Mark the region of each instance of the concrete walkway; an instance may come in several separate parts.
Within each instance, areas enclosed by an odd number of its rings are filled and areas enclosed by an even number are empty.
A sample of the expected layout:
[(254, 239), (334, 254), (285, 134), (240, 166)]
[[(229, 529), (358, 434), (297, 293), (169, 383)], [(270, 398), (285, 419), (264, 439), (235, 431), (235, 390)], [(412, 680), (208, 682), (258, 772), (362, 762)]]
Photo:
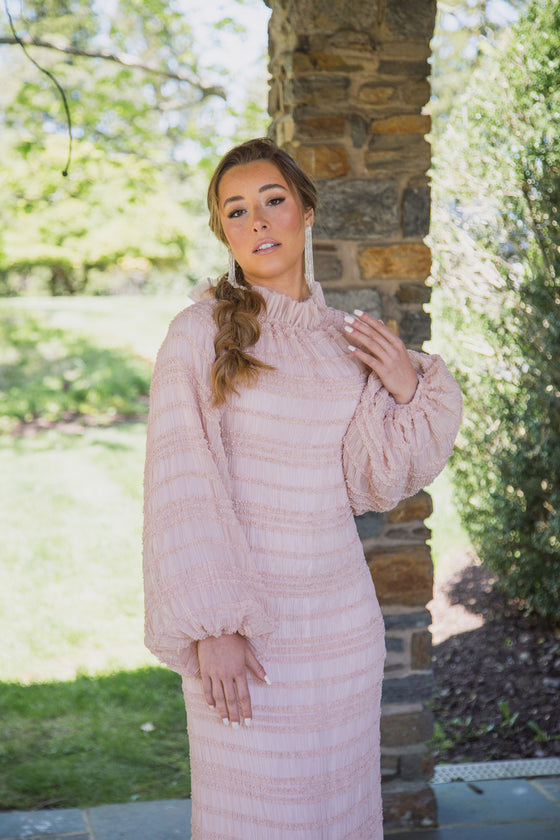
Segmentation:
[[(560, 840), (560, 776), (533, 779), (509, 779), (472, 782), (455, 782), (433, 785), (438, 803), (440, 827), (436, 829), (388, 832), (386, 840)], [(190, 840), (190, 800), (167, 800), (103, 806), (81, 810), (77, 809), (0, 813), (0, 840), (174, 840)]]

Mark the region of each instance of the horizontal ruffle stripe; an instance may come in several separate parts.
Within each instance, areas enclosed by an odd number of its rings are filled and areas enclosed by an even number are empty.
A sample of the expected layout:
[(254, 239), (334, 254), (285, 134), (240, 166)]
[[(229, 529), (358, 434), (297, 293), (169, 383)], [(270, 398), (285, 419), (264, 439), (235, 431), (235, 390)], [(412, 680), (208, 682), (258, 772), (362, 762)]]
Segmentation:
[[(330, 835), (324, 833), (323, 836), (340, 838), (340, 834), (333, 833), (336, 824), (344, 823), (350, 816), (349, 811), (320, 819), (299, 821), (288, 821), (281, 819), (275, 820), (264, 815), (274, 811), (276, 803), (268, 803), (268, 809), (264, 807), (262, 801), (255, 802), (257, 806), (251, 813), (222, 808), (212, 803), (217, 800), (213, 798), (212, 802), (207, 801), (205, 808), (209, 815), (221, 816), (234, 821), (239, 821), (250, 830), (254, 830), (252, 835), (245, 834), (245, 838), (250, 836), (269, 839), (271, 835), (262, 833), (266, 830), (284, 832), (278, 838), (286, 838), (288, 832), (304, 832), (301, 839), (321, 836), (318, 832), (331, 831)], [(356, 840), (383, 840), (382, 834), (365, 835), (361, 833), (363, 825), (372, 825), (381, 814), (379, 803), (373, 812), (359, 828), (360, 833), (353, 833), (342, 835), (346, 838), (356, 838)], [(367, 807), (370, 800), (370, 791), (350, 806), (359, 814), (362, 807)], [(196, 837), (193, 830), (193, 840), (205, 840), (203, 832)], [(313, 808), (308, 806), (307, 810), (312, 812)], [(293, 811), (291, 804), (287, 810)], [(376, 825), (376, 830), (379, 831), (380, 825)]]
[[(254, 745), (254, 738), (242, 741), (237, 737), (231, 737), (224, 741), (223, 725), (221, 720), (216, 721), (213, 713), (215, 724), (216, 737), (205, 736), (195, 737), (195, 746), (191, 752), (199, 752), (203, 755), (207, 755), (215, 750), (222, 752), (231, 760), (237, 757), (246, 766), (251, 766), (249, 759), (252, 757), (256, 765), (265, 765), (270, 762), (277, 766), (288, 766), (297, 767), (297, 759), (323, 764), (325, 759), (342, 766), (350, 755), (365, 743), (377, 744), (379, 725), (377, 720), (365, 729), (360, 728), (357, 735), (339, 740), (329, 745), (314, 749), (297, 748), (289, 750), (278, 745), (277, 739), (274, 739), (275, 749), (267, 749)], [(187, 710), (193, 714), (198, 710), (194, 704), (187, 703)], [(258, 722), (254, 721), (253, 726), (258, 726)], [(251, 727), (251, 734), (255, 731)], [(232, 733), (236, 736), (240, 733)]]
[[(267, 306), (260, 316), (261, 336), (250, 352), (275, 369), (261, 372), (255, 387), (244, 387), (221, 407), (213, 406), (209, 375), (214, 358), (213, 300), (205, 298), (176, 316), (157, 358), (151, 389), (145, 474), (144, 565), (147, 646), (164, 662), (182, 674), (191, 752), (194, 840), (382, 840), (379, 736), (380, 702), (385, 652), (383, 620), (352, 514), (391, 507), (441, 469), (451, 449), (460, 417), (460, 392), (439, 357), (410, 353), (420, 383), (411, 404), (399, 407), (378, 381), (348, 350), (343, 313), (326, 308), (319, 285), (308, 300), (299, 302), (259, 287)], [(196, 640), (233, 632), (244, 634), (273, 682), (268, 686), (249, 674), (254, 726), (224, 727), (217, 712), (207, 707), (198, 670)]]
[(316, 803), (347, 791), (363, 781), (364, 777), (371, 772), (371, 755), (365, 754), (348, 767), (344, 767), (307, 780), (304, 788), (298, 775), (288, 779), (264, 777), (260, 774), (252, 773), (237, 769), (231, 770), (218, 767), (213, 763), (192, 759), (191, 767), (197, 778), (199, 784), (208, 788), (228, 789), (230, 793), (235, 795), (257, 797), (260, 801), (292, 803), (304, 808), (306, 804)]

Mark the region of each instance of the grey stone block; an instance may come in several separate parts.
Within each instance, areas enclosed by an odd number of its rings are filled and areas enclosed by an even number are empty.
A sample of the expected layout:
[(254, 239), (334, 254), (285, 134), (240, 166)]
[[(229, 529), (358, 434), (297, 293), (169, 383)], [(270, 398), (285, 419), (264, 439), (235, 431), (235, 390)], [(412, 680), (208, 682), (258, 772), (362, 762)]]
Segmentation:
[(424, 40), (429, 41), (433, 33), (436, 13), (436, 0), (417, 0), (413, 3), (408, 0), (388, 0), (385, 5), (385, 24), (395, 40)]
[(316, 33), (317, 31), (336, 32), (341, 29), (362, 31), (369, 30), (375, 23), (377, 16), (378, 2), (371, 0), (365, 3), (361, 0), (345, 0), (345, 2), (317, 2), (317, 0), (290, 0), (281, 4), (294, 30), (299, 33)]
[(387, 637), (385, 641), (386, 645), (386, 649), (388, 653), (393, 652), (404, 652), (404, 639), (400, 638)]
[(411, 187), (405, 190), (403, 201), (403, 233), (405, 237), (424, 237), (429, 233), (430, 221), (430, 192), (429, 187)]
[(93, 830), (95, 840), (171, 840), (176, 837), (182, 840), (191, 840), (191, 800), (163, 800), (154, 802), (139, 802), (122, 805), (109, 805), (88, 809), (87, 814)]
[[(351, 312), (357, 308), (377, 318), (381, 317), (381, 304), (379, 292), (374, 289), (362, 289), (334, 290), (323, 289), (327, 305), (336, 309)], [(365, 539), (365, 535), (360, 531), (360, 526), (358, 526), (358, 531), (362, 539)], [(356, 519), (377, 515), (368, 513)], [(370, 534), (375, 537), (378, 532)]]
[(396, 181), (389, 179), (370, 180), (319, 181), (317, 185), (319, 196), (319, 206), (314, 232), (319, 239), (367, 240), (372, 238), (389, 236), (398, 230), (398, 190)]
[(429, 700), (434, 695), (435, 685), (432, 673), (424, 673), (422, 674), (413, 674), (409, 676), (401, 678), (385, 679), (383, 684), (382, 697), (382, 703), (403, 703), (423, 701)]
[(334, 249), (329, 249), (318, 246), (314, 248), (314, 267), (316, 279), (321, 283), (328, 281), (341, 280), (343, 273), (343, 266)]
[(66, 809), (56, 810), (48, 810), (4, 813), (0, 815), (0, 838), (14, 840), (25, 838), (45, 837), (54, 840), (62, 836), (71, 840), (88, 840), (89, 834), (82, 812), (78, 809)]
[(351, 83), (350, 77), (332, 74), (326, 75), (317, 74), (312, 76), (301, 76), (294, 79), (293, 84), (293, 101), (300, 104), (315, 105), (328, 103), (333, 104), (345, 102), (347, 99)]
[(431, 336), (431, 317), (427, 312), (421, 311), (415, 312), (405, 312), (402, 317), (400, 323), (400, 336), (405, 344), (410, 345), (416, 345), (420, 346), (424, 341), (428, 341)]
[(387, 59), (380, 61), (377, 71), (378, 75), (391, 76), (405, 76), (409, 81), (415, 77), (419, 79), (424, 79), (429, 75), (430, 69), (429, 65), (427, 61), (412, 61)]
[(393, 615), (384, 615), (385, 631), (394, 630), (399, 630), (425, 628), (431, 624), (432, 618), (428, 610), (423, 610), (412, 613), (408, 613)]
[(362, 515), (354, 517), (360, 539), (363, 540), (374, 537), (377, 537), (381, 532), (384, 520), (383, 514), (375, 512), (369, 512)]

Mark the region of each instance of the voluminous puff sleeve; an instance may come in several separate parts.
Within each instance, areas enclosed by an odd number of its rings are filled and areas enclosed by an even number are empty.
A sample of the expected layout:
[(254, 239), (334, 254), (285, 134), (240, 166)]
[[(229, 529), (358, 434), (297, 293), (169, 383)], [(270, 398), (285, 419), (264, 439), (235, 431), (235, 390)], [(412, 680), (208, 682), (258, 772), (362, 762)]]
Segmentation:
[(244, 534), (234, 512), (229, 487), (229, 476), (220, 433), (220, 412), (212, 406), (208, 372), (213, 361), (212, 322), (204, 324), (196, 314), (187, 310), (176, 318), (158, 355), (151, 386), (144, 485), (144, 522), (143, 545), (145, 608), (145, 644), (160, 660), (183, 675), (197, 676), (199, 671), (195, 640), (238, 632), (251, 640), (257, 655), (262, 654), (262, 645), (275, 626), (266, 609), (266, 598)]
[(462, 409), (462, 396), (458, 385), (439, 356), (408, 351), (419, 380), (417, 391), (409, 404), (397, 404), (375, 374), (370, 374), (353, 418), (348, 427), (343, 443), (343, 464), (350, 503), (356, 516), (371, 510), (382, 511), (393, 509), (402, 499), (413, 495), (431, 482), (443, 469), (452, 450), (461, 419)]

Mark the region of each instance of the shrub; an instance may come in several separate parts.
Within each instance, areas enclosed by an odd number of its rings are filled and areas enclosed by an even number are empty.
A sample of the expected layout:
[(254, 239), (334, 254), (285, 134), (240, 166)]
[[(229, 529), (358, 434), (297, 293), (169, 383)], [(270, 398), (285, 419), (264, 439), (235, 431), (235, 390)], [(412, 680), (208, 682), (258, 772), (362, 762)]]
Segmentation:
[(438, 316), (447, 335), (445, 351), (459, 375), (465, 396), (465, 419), (452, 461), (459, 512), (482, 560), (499, 576), (500, 585), (510, 597), (521, 599), (527, 608), (551, 619), (560, 619), (560, 249), (558, 214), (560, 199), (560, 6), (553, 0), (533, 2), (525, 15), (492, 49), (487, 48), (462, 102), (456, 109), (441, 142), (434, 179), (435, 208), (433, 234), (436, 321)]

